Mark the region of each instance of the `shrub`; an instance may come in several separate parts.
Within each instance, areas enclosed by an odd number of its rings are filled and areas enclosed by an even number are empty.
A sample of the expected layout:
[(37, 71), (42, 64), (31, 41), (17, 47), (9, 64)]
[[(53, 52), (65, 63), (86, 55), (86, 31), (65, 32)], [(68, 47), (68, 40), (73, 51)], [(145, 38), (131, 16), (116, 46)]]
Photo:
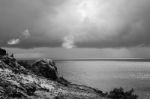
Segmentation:
[(107, 97), (113, 99), (138, 99), (138, 96), (134, 94), (134, 90), (132, 89), (128, 91), (124, 91), (124, 89), (122, 88), (116, 88), (114, 89), (108, 93)]

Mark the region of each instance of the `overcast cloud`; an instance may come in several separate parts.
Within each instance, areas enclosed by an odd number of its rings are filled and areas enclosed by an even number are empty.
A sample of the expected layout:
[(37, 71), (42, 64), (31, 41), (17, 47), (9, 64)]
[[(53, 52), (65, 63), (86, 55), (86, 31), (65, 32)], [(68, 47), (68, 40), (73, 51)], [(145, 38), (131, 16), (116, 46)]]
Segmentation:
[[(63, 47), (70, 48), (74, 47), (91, 48), (110, 48), (131, 47), (135, 47), (150, 46), (150, 5), (150, 0), (0, 0), (0, 45), (4, 47), (32, 48), (41, 47)], [(13, 42), (8, 42), (12, 40), (17, 40), (17, 43)], [(22, 37), (23, 34), (26, 37)]]

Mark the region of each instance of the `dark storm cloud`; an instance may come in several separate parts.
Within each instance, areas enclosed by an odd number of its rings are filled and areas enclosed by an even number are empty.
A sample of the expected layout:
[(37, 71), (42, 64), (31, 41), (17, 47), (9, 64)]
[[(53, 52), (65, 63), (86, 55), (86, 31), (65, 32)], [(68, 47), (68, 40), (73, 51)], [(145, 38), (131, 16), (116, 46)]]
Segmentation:
[[(48, 0), (0, 0), (0, 45), (2, 46), (17, 47), (28, 48), (32, 47), (49, 46), (55, 47), (57, 46), (61, 46), (61, 41), (59, 37), (56, 37), (52, 35), (55, 33), (50, 33), (53, 31), (48, 31), (45, 29), (49, 28), (46, 26), (49, 25), (47, 21), (48, 21), (48, 18), (45, 18), (45, 16), (49, 16), (54, 17), (56, 14), (54, 7), (62, 3), (63, 3), (64, 0), (54, 0), (56, 1)], [(12, 39), (20, 39), (20, 37), (22, 34), (27, 28), (31, 34), (31, 35), (32, 36), (27, 39), (23, 39), (19, 44), (13, 45), (8, 45), (7, 42)], [(50, 32), (49, 35), (50, 36), (47, 36), (48, 32)]]
[[(87, 48), (91, 47), (95, 48), (116, 47), (114, 48), (122, 47), (145, 46), (150, 46), (150, 4), (150, 0), (89, 0), (77, 0), (77, 2), (86, 2), (78, 10), (74, 4), (78, 4), (73, 0), (0, 0), (0, 45), (4, 47), (32, 48), (39, 47), (60, 47), (62, 46), (67, 48), (78, 47), (87, 47)], [(28, 29), (31, 36), (25, 39), (21, 36), (23, 32)], [(21, 40), (16, 44), (10, 46), (7, 42), (13, 39), (16, 40)], [(98, 2), (96, 7), (89, 4), (94, 1)], [(89, 7), (93, 7), (92, 9)]]
[[(88, 37), (81, 41), (76, 42), (76, 45), (80, 47), (84, 47), (89, 48), (87, 47), (98, 48), (107, 48), (111, 47), (112, 48), (129, 47), (149, 47), (150, 45), (150, 24), (148, 23), (150, 19), (146, 18), (148, 19), (142, 19), (145, 20), (145, 23), (135, 29), (132, 25), (129, 25), (124, 29), (118, 32), (119, 34), (112, 36), (109, 37), (109, 36), (103, 39), (101, 39), (101, 36), (96, 34), (100, 34), (97, 32), (94, 34), (95, 36), (93, 37), (93, 34), (89, 34)], [(90, 41), (87, 38), (91, 38)], [(136, 26), (135, 23), (134, 26)]]
[[(146, 47), (150, 46), (150, 6), (150, 1), (146, 0), (141, 1), (139, 0), (133, 0), (128, 2), (126, 3), (128, 4), (124, 5), (120, 4), (120, 6), (115, 8), (118, 8), (117, 14), (120, 15), (116, 17), (119, 18), (113, 22), (115, 23), (109, 23), (112, 24), (112, 28), (113, 26), (113, 24), (117, 26), (113, 28), (115, 29), (109, 29), (109, 26), (99, 27), (90, 28), (86, 37), (78, 38), (80, 39), (76, 41), (76, 45), (79, 47), (85, 47), (90, 48), (88, 47), (97, 48), (106, 48), (113, 47), (111, 48), (129, 47)], [(116, 24), (117, 22), (117, 25)]]

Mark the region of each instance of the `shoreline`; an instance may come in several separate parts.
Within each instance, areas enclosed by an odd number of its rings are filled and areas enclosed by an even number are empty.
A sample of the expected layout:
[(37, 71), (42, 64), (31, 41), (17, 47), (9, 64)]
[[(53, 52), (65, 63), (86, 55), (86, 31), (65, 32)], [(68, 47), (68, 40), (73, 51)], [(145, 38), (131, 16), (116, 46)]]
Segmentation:
[[(0, 81), (1, 79), (0, 86), (0, 95), (2, 99), (10, 98), (11, 99), (38, 99), (36, 98), (45, 99), (125, 99), (122, 97), (128, 97), (133, 99), (137, 99), (137, 95), (133, 94), (134, 90), (132, 89), (128, 91), (124, 91), (124, 89), (120, 88), (116, 88), (108, 93), (103, 93), (101, 90), (83, 85), (78, 85), (68, 81), (59, 75), (56, 64), (55, 63), (52, 59), (40, 59), (31, 64), (26, 61), (17, 61), (14, 57), (13, 55), (8, 55), (4, 49), (3, 49), (1, 50), (0, 51), (0, 62)], [(113, 98), (119, 96), (121, 98)]]

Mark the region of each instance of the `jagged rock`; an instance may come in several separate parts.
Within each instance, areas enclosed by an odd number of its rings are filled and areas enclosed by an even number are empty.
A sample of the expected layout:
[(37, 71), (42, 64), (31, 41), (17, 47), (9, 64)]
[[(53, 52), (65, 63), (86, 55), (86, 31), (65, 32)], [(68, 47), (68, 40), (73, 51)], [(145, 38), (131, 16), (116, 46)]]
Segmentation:
[(5, 49), (0, 48), (0, 56), (5, 56), (7, 53)]
[(32, 71), (37, 74), (45, 77), (52, 80), (57, 80), (58, 79), (58, 75), (57, 68), (55, 65), (55, 62), (53, 60), (49, 59), (44, 59), (40, 60), (36, 61), (38, 62), (33, 63), (31, 67), (32, 67)]
[[(15, 58), (7, 56), (3, 56), (1, 60), (0, 61), (0, 67), (7, 68), (11, 69), (12, 70), (16, 73), (23, 73), (27, 74), (28, 72), (24, 67), (19, 64), (18, 63)], [(4, 64), (5, 64), (5, 65), (4, 66)]]
[(27, 83), (29, 84), (24, 84), (23, 86), (26, 90), (28, 95), (30, 96), (33, 95), (36, 90), (37, 89), (35, 84), (33, 83)]

